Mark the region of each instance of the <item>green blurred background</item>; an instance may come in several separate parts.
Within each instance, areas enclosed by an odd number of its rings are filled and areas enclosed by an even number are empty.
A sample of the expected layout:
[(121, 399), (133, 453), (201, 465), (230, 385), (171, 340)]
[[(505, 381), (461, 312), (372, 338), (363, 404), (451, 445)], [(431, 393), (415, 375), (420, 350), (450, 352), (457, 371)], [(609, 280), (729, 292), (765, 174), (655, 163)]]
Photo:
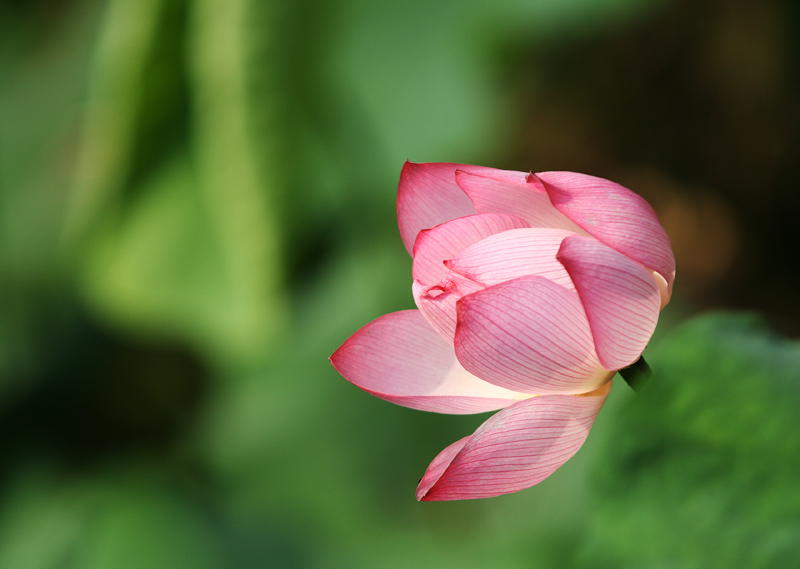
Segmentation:
[[(800, 566), (800, 346), (800, 302), (797, 166), (800, 160), (800, 9), (792, 0), (154, 0), (0, 0), (0, 569), (233, 568), (679, 568)], [(474, 163), (518, 170), (575, 170), (611, 178), (641, 193), (656, 207), (673, 241), (678, 267), (676, 293), (646, 354), (659, 377), (640, 397), (619, 380), (584, 449), (546, 482), (519, 494), (472, 502), (418, 504), (413, 489), (432, 457), (486, 419), (435, 415), (399, 408), (364, 394), (337, 375), (326, 359), (355, 329), (385, 312), (412, 307), (410, 261), (397, 232), (394, 205), (397, 177), (405, 160)]]

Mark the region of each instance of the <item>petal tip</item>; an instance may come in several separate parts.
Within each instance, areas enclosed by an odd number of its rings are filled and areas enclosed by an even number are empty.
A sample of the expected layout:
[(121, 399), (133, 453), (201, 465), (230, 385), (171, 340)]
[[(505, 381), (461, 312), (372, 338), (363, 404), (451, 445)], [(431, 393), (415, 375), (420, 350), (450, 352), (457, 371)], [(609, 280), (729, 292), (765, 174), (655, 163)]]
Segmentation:
[(454, 172), (454, 179), (456, 183), (460, 188), (466, 192), (464, 184), (468, 184), (468, 179), (477, 177), (479, 178), (483, 178), (486, 176), (481, 176), (477, 174), (468, 172), (463, 169), (457, 168)]
[(340, 354), (345, 347), (349, 340), (349, 338), (341, 345), (329, 356), (328, 361), (335, 369), (341, 373), (338, 366), (336, 362)]
[(434, 478), (426, 474), (419, 482), (415, 494), (416, 500), (419, 502), (425, 502), (442, 501), (441, 494), (438, 490), (439, 478), (443, 472)]

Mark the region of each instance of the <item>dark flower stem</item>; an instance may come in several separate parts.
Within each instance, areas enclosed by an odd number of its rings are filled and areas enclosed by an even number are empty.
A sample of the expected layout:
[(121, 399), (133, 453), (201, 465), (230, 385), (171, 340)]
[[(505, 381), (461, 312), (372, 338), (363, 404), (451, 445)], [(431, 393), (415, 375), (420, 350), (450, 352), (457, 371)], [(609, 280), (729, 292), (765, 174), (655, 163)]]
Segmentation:
[(642, 356), (630, 366), (619, 370), (618, 372), (633, 390), (637, 393), (652, 377), (652, 371), (650, 367)]

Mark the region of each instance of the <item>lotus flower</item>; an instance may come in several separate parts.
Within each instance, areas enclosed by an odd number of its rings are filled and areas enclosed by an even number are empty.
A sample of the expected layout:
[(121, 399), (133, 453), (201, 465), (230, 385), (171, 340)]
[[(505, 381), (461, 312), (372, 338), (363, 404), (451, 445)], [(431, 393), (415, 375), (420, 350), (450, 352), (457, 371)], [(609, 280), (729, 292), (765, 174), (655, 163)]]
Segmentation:
[(362, 327), (331, 356), (332, 365), (349, 381), (369, 393), (396, 404), (425, 411), (460, 414), (499, 410), (473, 433), (444, 449), (430, 464), (416, 491), (418, 500), (450, 500), (491, 497), (524, 489), (544, 480), (579, 450), (608, 395), (615, 372), (637, 362), (653, 333), (660, 311), (669, 301), (676, 268), (670, 242), (653, 209), (640, 196), (609, 180), (571, 172), (526, 173), (455, 164), (407, 162), (401, 172), (397, 206), (400, 234), (413, 259), (413, 295), (418, 309), (389, 313)]

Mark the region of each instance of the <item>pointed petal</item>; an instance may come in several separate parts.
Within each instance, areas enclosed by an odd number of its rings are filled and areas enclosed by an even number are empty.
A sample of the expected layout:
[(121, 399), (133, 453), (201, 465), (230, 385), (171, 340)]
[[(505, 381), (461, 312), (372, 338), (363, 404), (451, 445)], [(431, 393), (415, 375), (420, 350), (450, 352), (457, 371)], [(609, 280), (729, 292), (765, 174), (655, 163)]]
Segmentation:
[(564, 229), (583, 234), (582, 229), (554, 207), (541, 184), (536, 180), (526, 183), (511, 182), (476, 173), (460, 170), (455, 173), (456, 183), (471, 199), (478, 213), (508, 213), (522, 218), (532, 227), (547, 227)]
[(456, 274), (452, 274), (435, 285), (425, 285), (415, 280), (412, 285), (412, 293), (417, 307), (435, 330), (452, 346), (455, 333), (457, 318), (457, 302), (464, 296), (482, 290), (484, 286), (469, 279)]
[(470, 440), (473, 436), (471, 435), (458, 440), (447, 447), (437, 455), (427, 468), (423, 477), (420, 481), (416, 492), (417, 500), (424, 500), (430, 490), (442, 476), (457, 455)]
[(476, 430), (474, 434), (447, 447), (430, 465), (417, 489), (417, 499), (426, 501), (467, 499), (491, 497), (521, 490), (537, 484), (549, 476), (577, 452), (584, 442), (610, 390), (611, 381), (598, 390), (584, 395), (550, 395), (530, 398), (515, 404), (495, 414)]
[(632, 364), (640, 357), (655, 330), (661, 305), (661, 297), (659, 287), (651, 272), (635, 261), (591, 237), (573, 236), (563, 240), (557, 258), (565, 267), (574, 283), (585, 310), (594, 339), (596, 351), (603, 367), (610, 370), (617, 370)]
[(347, 380), (369, 393), (396, 404), (420, 410), (455, 414), (478, 413), (502, 408), (520, 399), (521, 395), (484, 382), (465, 371), (456, 360), (452, 347), (437, 334), (417, 310), (407, 310), (384, 315), (363, 327), (347, 340), (330, 358), (333, 365)]
[(416, 163), (406, 162), (402, 170), (398, 189), (397, 210), (400, 234), (410, 254), (419, 231), (430, 228), (455, 218), (477, 213), (472, 202), (455, 182), (455, 170), (459, 169), (509, 181), (515, 180), (524, 185), (526, 174), (467, 165), (444, 163)]
[(556, 255), (564, 238), (577, 235), (568, 230), (545, 228), (528, 228), (511, 230), (493, 235), (474, 244), (464, 250), (456, 258), (444, 262), (447, 268), (472, 280), (489, 286), (527, 275), (537, 274), (568, 288), (574, 288), (571, 280), (563, 266), (556, 260)]
[(554, 206), (587, 232), (609, 246), (645, 266), (661, 274), (668, 284), (668, 292), (670, 295), (675, 272), (675, 261), (669, 239), (654, 210), (643, 198), (619, 184), (597, 177), (569, 172), (545, 172), (534, 175), (542, 182)]
[(466, 216), (449, 221), (427, 230), (420, 231), (413, 249), (414, 262), (412, 269), (412, 275), (414, 279), (428, 285), (436, 284), (446, 277), (449, 271), (443, 262), (456, 256), (468, 247), (492, 235), (512, 229), (529, 227), (527, 223), (519, 217), (506, 214), (485, 214)]
[(487, 382), (519, 392), (539, 394), (571, 394), (588, 392), (605, 383), (611, 374), (601, 366), (595, 352), (592, 337), (584, 311), (577, 293), (538, 275), (532, 275), (501, 283), (464, 297), (457, 304), (457, 327), (454, 341), (456, 355), (464, 368)]

